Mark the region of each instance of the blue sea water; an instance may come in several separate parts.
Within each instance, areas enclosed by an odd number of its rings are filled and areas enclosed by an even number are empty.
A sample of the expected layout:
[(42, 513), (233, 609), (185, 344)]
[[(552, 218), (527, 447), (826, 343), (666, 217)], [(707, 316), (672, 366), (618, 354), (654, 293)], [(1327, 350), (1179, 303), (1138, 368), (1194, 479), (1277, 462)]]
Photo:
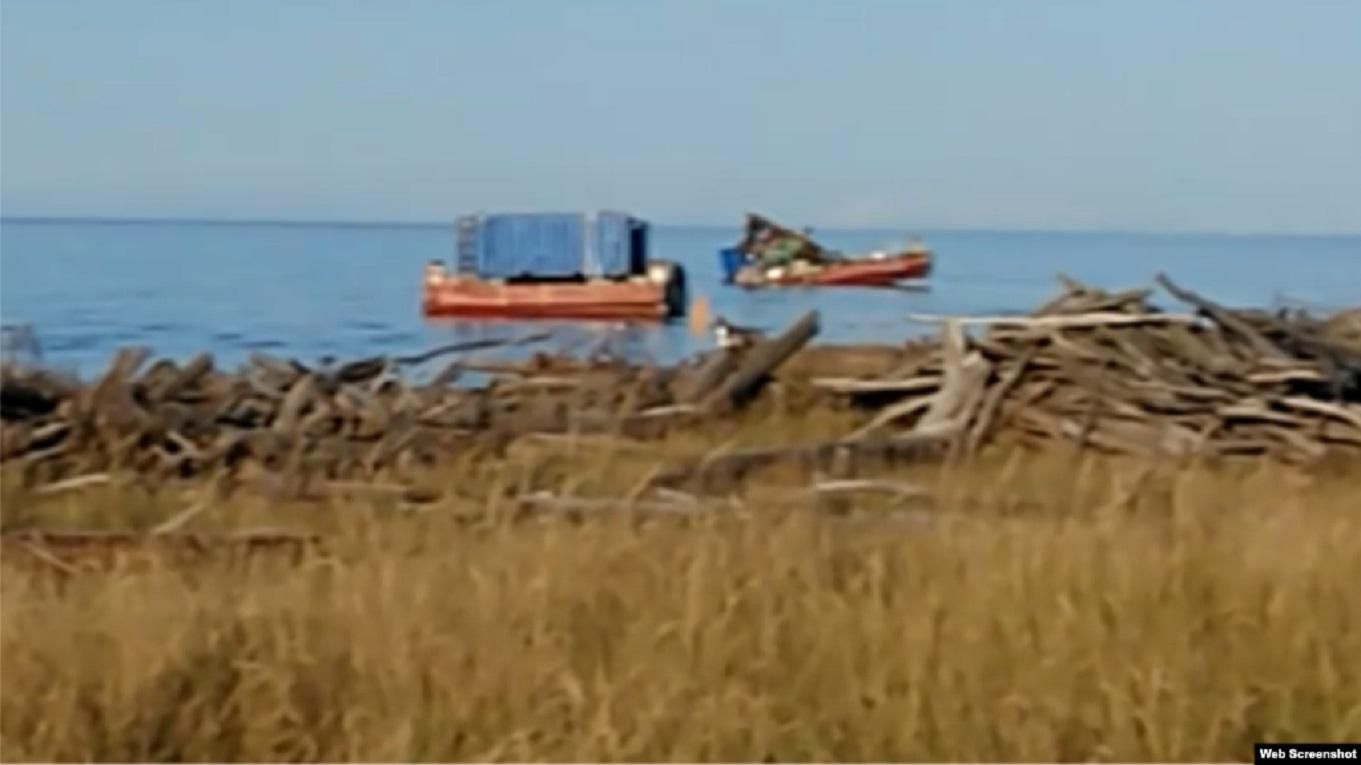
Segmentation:
[[(623, 326), (595, 323), (533, 323), (426, 320), (419, 308), (421, 268), (430, 259), (454, 260), (452, 226), (5, 220), (0, 225), (0, 316), (6, 324), (31, 324), (47, 362), (85, 374), (97, 373), (120, 345), (147, 345), (160, 355), (183, 358), (206, 349), (231, 366), (257, 351), (312, 361), (326, 354), (346, 359), (373, 354), (404, 354), (459, 340), (516, 336), (535, 328), (555, 329), (555, 347), (581, 352), (606, 337), (630, 355), (667, 362), (713, 346), (710, 335), (693, 335), (685, 321), (659, 326)], [(908, 313), (1006, 313), (1027, 311), (1056, 292), (1058, 272), (1110, 289), (1149, 285), (1158, 271), (1227, 304), (1266, 306), (1285, 300), (1326, 309), (1361, 304), (1361, 236), (1310, 237), (1031, 232), (906, 231), (816, 231), (816, 239), (850, 252), (904, 244), (910, 234), (921, 235), (937, 254), (936, 271), (923, 290), (799, 289), (752, 291), (721, 285), (716, 251), (738, 239), (738, 228), (660, 227), (653, 227), (652, 255), (681, 262), (688, 270), (691, 298), (706, 297), (711, 311), (736, 323), (775, 330), (810, 308), (822, 312), (822, 342), (898, 342), (930, 328), (908, 322)]]

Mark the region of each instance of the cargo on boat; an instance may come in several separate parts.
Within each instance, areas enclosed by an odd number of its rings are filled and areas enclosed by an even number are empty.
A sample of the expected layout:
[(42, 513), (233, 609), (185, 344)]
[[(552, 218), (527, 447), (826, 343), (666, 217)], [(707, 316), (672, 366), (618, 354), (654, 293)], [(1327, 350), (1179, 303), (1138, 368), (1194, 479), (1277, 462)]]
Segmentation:
[(648, 257), (649, 224), (624, 213), (606, 211), (592, 214), (506, 214), (460, 217), (457, 222), (457, 262), (453, 273), (439, 260), (426, 265), (422, 307), (426, 316), (587, 319), (665, 319), (685, 314), (687, 278), (681, 265)]
[(890, 286), (900, 281), (926, 278), (932, 270), (932, 253), (918, 241), (899, 251), (880, 251), (852, 258), (823, 248), (806, 235), (780, 226), (760, 215), (748, 215), (745, 237), (737, 246), (720, 250), (720, 259), (726, 282), (746, 287), (789, 286)]

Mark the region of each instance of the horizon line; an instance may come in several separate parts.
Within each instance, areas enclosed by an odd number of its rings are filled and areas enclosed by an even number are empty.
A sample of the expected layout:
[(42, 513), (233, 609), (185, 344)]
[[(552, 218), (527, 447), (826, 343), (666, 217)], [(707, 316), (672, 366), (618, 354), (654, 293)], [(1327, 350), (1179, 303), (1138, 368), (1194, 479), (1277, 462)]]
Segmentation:
[[(32, 214), (0, 215), (0, 222), (49, 224), (82, 223), (124, 225), (223, 225), (296, 227), (377, 228), (434, 228), (453, 227), (455, 221), (337, 219), (170, 216), (155, 215), (115, 216), (58, 214), (54, 215)], [(1037, 234), (1042, 233), (1159, 236), (1278, 237), (1313, 238), (1347, 238), (1361, 236), (1361, 231), (1220, 230), (1216, 229), (1146, 229), (1114, 226), (1108, 228), (1009, 226), (911, 226), (880, 224), (858, 226), (841, 224), (829, 225), (808, 225), (813, 230), (850, 232), (923, 231), (962, 233), (1000, 233)], [(652, 225), (668, 228), (704, 228), (717, 229), (742, 228), (740, 223), (723, 224), (649, 220)]]

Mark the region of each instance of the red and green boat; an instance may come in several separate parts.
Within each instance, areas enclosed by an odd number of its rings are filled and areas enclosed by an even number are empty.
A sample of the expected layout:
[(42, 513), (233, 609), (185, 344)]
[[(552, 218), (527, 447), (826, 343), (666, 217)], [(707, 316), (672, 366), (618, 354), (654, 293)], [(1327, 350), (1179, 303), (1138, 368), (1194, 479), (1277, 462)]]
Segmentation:
[(724, 249), (720, 254), (726, 282), (749, 288), (790, 286), (837, 286), (882, 287), (895, 285), (900, 282), (928, 278), (933, 268), (932, 252), (923, 245), (915, 243), (901, 250), (874, 252), (855, 257), (849, 257), (823, 248), (806, 235), (780, 226), (759, 215), (749, 215), (744, 240), (736, 247)]

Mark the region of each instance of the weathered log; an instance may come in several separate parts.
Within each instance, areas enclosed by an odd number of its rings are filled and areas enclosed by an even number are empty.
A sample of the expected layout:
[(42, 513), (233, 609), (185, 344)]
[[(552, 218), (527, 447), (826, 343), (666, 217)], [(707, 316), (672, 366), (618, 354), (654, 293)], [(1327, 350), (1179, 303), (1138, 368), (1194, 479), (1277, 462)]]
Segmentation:
[(964, 446), (965, 453), (971, 455), (976, 453), (989, 434), (997, 417), (1003, 400), (1010, 394), (1022, 377), (1033, 354), (1033, 350), (1024, 356), (1010, 369), (1003, 374), (998, 382), (991, 387), (984, 398), (974, 422), (970, 425)]
[(53, 495), (85, 488), (109, 484), (112, 479), (108, 473), (95, 473), (77, 476), (46, 485), (36, 490), (35, 494), (41, 496)]
[(154, 391), (156, 400), (172, 400), (179, 396), (183, 391), (196, 385), (213, 371), (214, 361), (212, 354), (206, 353), (200, 353), (192, 358), (189, 362), (162, 386)]
[(714, 391), (703, 402), (704, 407), (711, 412), (721, 412), (740, 405), (773, 371), (810, 341), (819, 332), (819, 313), (811, 310), (776, 337), (760, 342), (749, 350), (736, 370)]
[(871, 380), (836, 378), (815, 378), (809, 381), (812, 386), (843, 395), (893, 393), (919, 394), (932, 392), (940, 388), (941, 377), (924, 375), (903, 379), (887, 379)]
[(1285, 358), (1287, 354), (1233, 312), (1195, 293), (1178, 286), (1164, 274), (1159, 273), (1156, 278), (1157, 283), (1179, 300), (1195, 307), (1202, 313), (1230, 332), (1238, 336), (1260, 354), (1267, 357)]
[(1290, 408), (1322, 415), (1347, 423), (1361, 429), (1361, 406), (1331, 403), (1298, 396), (1290, 396), (1280, 399), (1279, 403), (1284, 406)]
[(21, 455), (29, 449), (32, 442), (32, 428), (28, 423), (18, 422), (0, 427), (0, 460), (7, 460), (13, 457)]
[(736, 349), (723, 348), (707, 357), (700, 366), (679, 379), (676, 386), (675, 396), (677, 401), (684, 404), (699, 404), (709, 396), (733, 374), (737, 368), (742, 352)]
[(1060, 293), (1030, 313), (1033, 317), (1113, 311), (1127, 311), (1144, 312), (1151, 290), (1144, 288), (1132, 289), (1117, 293), (1109, 294), (1086, 285), (1064, 274), (1058, 274), (1057, 279), (1062, 287)]
[(1045, 327), (1066, 328), (1086, 328), (1176, 323), (1181, 324), (1195, 324), (1198, 320), (1195, 316), (1183, 314), (1132, 314), (1103, 312), (1066, 315), (1029, 316), (946, 316), (930, 314), (908, 314), (908, 320), (919, 323), (942, 324), (955, 321), (964, 326), (975, 325), (1011, 326), (1025, 328)]
[(880, 411), (873, 420), (846, 437), (846, 441), (851, 442), (864, 440), (891, 423), (921, 412), (927, 411), (934, 404), (934, 398), (930, 396), (921, 396), (903, 400)]
[(1321, 442), (1354, 447), (1361, 447), (1361, 428), (1357, 428), (1332, 422), (1325, 422), (1318, 428), (1318, 437)]
[(205, 499), (201, 499), (185, 509), (153, 527), (149, 533), (155, 536), (162, 536), (173, 533), (187, 525), (189, 521), (205, 512), (213, 505)]
[(807, 380), (832, 377), (854, 379), (887, 378), (910, 357), (911, 351), (900, 344), (810, 344), (795, 354), (778, 369), (777, 377), (797, 383)]
[(55, 411), (62, 401), (68, 399), (72, 393), (60, 389), (50, 383), (47, 378), (37, 375), (24, 378), (5, 379), (0, 387), (0, 417), (5, 421), (19, 421), (48, 415)]
[(91, 418), (95, 418), (112, 427), (121, 429), (135, 426), (146, 421), (146, 416), (132, 396), (130, 384), (132, 377), (150, 355), (149, 349), (142, 347), (131, 347), (118, 350), (108, 368), (92, 386), (81, 394), (79, 403), (83, 424), (91, 424)]
[(777, 464), (790, 464), (806, 469), (825, 470), (838, 463), (853, 465), (874, 462), (917, 461), (933, 461), (942, 457), (949, 445), (948, 438), (911, 434), (894, 438), (858, 441), (832, 441), (789, 447), (745, 450), (710, 456), (662, 473), (649, 482), (649, 486), (673, 488), (692, 483), (709, 490), (722, 490), (738, 485), (751, 471)]
[(299, 420), (318, 393), (318, 385), (315, 378), (311, 375), (306, 375), (299, 378), (288, 391), (279, 406), (273, 422), (273, 428), (276, 432), (285, 433), (293, 432), (298, 428)]
[[(931, 398), (928, 407), (914, 428), (915, 433), (934, 435), (956, 435), (966, 427), (981, 399), (992, 365), (978, 352), (969, 350), (961, 325), (952, 321), (944, 325), (941, 334), (944, 370), (939, 391)], [(882, 416), (855, 435), (861, 439), (888, 422)]]
[(865, 479), (843, 479), (820, 481), (805, 489), (799, 490), (797, 494), (808, 495), (820, 495), (867, 492), (886, 493), (901, 501), (908, 500), (930, 500), (933, 495), (929, 490), (914, 484), (896, 481)]
[(679, 502), (622, 498), (587, 498), (556, 495), (546, 492), (515, 497), (512, 501), (519, 510), (537, 513), (559, 513), (570, 516), (621, 513), (629, 515), (672, 515), (693, 513), (695, 509), (694, 505)]
[(117, 387), (127, 385), (136, 372), (145, 362), (150, 354), (150, 349), (139, 346), (119, 349), (105, 372), (96, 382), (93, 389), (94, 399), (99, 400), (111, 390)]
[(141, 394), (152, 399), (157, 398), (159, 389), (163, 388), (179, 374), (179, 367), (174, 361), (167, 359), (159, 359), (150, 364), (136, 379), (135, 386)]

